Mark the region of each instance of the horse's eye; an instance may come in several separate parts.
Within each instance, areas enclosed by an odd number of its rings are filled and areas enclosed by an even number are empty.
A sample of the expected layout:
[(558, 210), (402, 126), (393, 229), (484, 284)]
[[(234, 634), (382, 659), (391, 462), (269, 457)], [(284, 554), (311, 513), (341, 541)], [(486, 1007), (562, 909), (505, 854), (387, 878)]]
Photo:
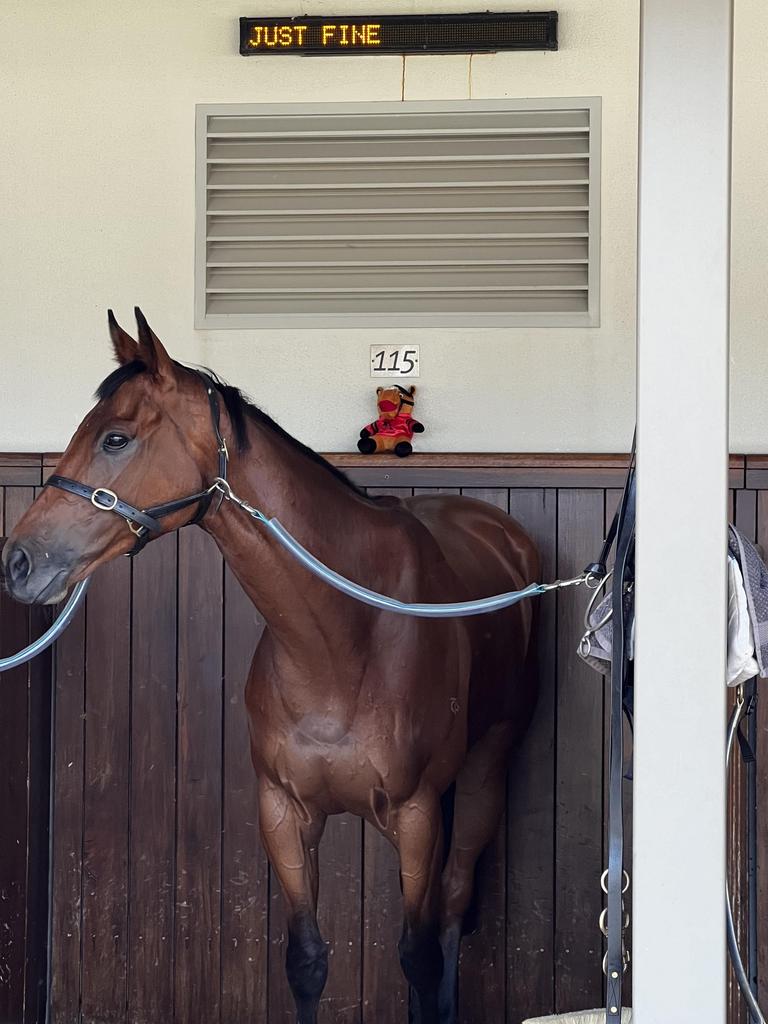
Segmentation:
[(111, 452), (118, 451), (126, 447), (130, 440), (130, 438), (123, 434), (117, 433), (110, 433), (105, 437), (102, 448), (106, 451)]

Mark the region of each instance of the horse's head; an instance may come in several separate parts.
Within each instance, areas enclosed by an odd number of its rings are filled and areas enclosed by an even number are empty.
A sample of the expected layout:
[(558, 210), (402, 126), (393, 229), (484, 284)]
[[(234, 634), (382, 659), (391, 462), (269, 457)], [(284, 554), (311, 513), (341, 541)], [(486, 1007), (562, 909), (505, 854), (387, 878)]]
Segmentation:
[[(157, 517), (153, 530), (141, 526), (142, 512), (181, 497), (203, 492), (217, 474), (216, 446), (204, 379), (173, 362), (137, 307), (138, 342), (128, 335), (109, 312), (109, 330), (119, 367), (99, 386), (97, 403), (81, 422), (55, 470), (59, 485), (46, 486), (18, 524), (2, 553), (8, 590), (22, 602), (46, 604), (60, 600), (71, 585), (89, 575), (98, 565), (133, 550), (137, 543), (137, 529), (142, 540), (177, 528), (195, 517), (206, 497)], [(138, 520), (106, 513), (117, 498), (138, 513)], [(73, 482), (84, 486), (79, 492), (70, 488)]]

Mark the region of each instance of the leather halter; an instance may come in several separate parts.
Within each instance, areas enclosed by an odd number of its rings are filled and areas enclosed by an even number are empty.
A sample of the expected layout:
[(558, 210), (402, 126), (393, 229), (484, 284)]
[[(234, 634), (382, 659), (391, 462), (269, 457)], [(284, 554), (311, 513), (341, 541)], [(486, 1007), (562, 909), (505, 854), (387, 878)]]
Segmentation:
[[(144, 509), (139, 509), (119, 498), (113, 490), (105, 487), (93, 487), (54, 473), (45, 484), (89, 500), (96, 510), (111, 512), (122, 517), (136, 537), (135, 545), (128, 554), (132, 557), (139, 553), (152, 537), (162, 532), (160, 519), (195, 504), (199, 505), (196, 514), (186, 525), (197, 524), (203, 519), (211, 504), (215, 487), (207, 488), (193, 494)], [(220, 407), (213, 380), (201, 371), (192, 370), (203, 382), (210, 407), (212, 423), (218, 449), (218, 478), (226, 482), (229, 455), (226, 444), (220, 430)]]

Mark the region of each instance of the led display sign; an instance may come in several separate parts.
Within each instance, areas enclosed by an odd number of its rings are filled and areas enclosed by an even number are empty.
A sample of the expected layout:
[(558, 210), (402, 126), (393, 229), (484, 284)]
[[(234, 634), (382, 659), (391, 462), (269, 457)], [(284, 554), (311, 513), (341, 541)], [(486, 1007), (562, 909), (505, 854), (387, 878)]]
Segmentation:
[(269, 54), (337, 55), (341, 54), (487, 52), (503, 50), (557, 50), (557, 12), (526, 13), (484, 13), (459, 15), (298, 17), (294, 18), (240, 18), (240, 53), (245, 56)]

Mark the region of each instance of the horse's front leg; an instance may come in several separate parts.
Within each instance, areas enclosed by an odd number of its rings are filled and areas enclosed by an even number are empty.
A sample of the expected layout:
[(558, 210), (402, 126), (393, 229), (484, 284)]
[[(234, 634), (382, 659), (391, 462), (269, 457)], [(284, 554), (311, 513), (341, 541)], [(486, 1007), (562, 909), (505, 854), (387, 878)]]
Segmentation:
[(403, 894), (404, 918), (403, 932), (398, 946), (402, 969), (411, 987), (411, 1024), (438, 1024), (438, 993), (442, 970), (442, 955), (439, 939), (440, 880), (443, 836), (441, 808), (438, 794), (431, 787), (423, 786), (396, 811), (394, 832), (399, 851)]
[(286, 907), (289, 938), (286, 954), (286, 973), (296, 1005), (298, 1024), (316, 1024), (318, 1005), (327, 979), (328, 952), (319, 930), (316, 915), (318, 890), (318, 857), (317, 848), (325, 826), (325, 815), (300, 809), (283, 788), (260, 778), (259, 788), (260, 830), (266, 853), (281, 885)]
[(473, 895), (476, 863), (480, 855), (496, 834), (503, 810), (506, 791), (506, 769), (513, 732), (507, 723), (500, 723), (491, 727), (487, 734), (472, 748), (456, 780), (452, 836), (449, 855), (442, 876), (441, 934), (440, 939), (445, 962), (440, 989), (440, 1024), (456, 1024), (458, 1017), (458, 970), (462, 926)]

